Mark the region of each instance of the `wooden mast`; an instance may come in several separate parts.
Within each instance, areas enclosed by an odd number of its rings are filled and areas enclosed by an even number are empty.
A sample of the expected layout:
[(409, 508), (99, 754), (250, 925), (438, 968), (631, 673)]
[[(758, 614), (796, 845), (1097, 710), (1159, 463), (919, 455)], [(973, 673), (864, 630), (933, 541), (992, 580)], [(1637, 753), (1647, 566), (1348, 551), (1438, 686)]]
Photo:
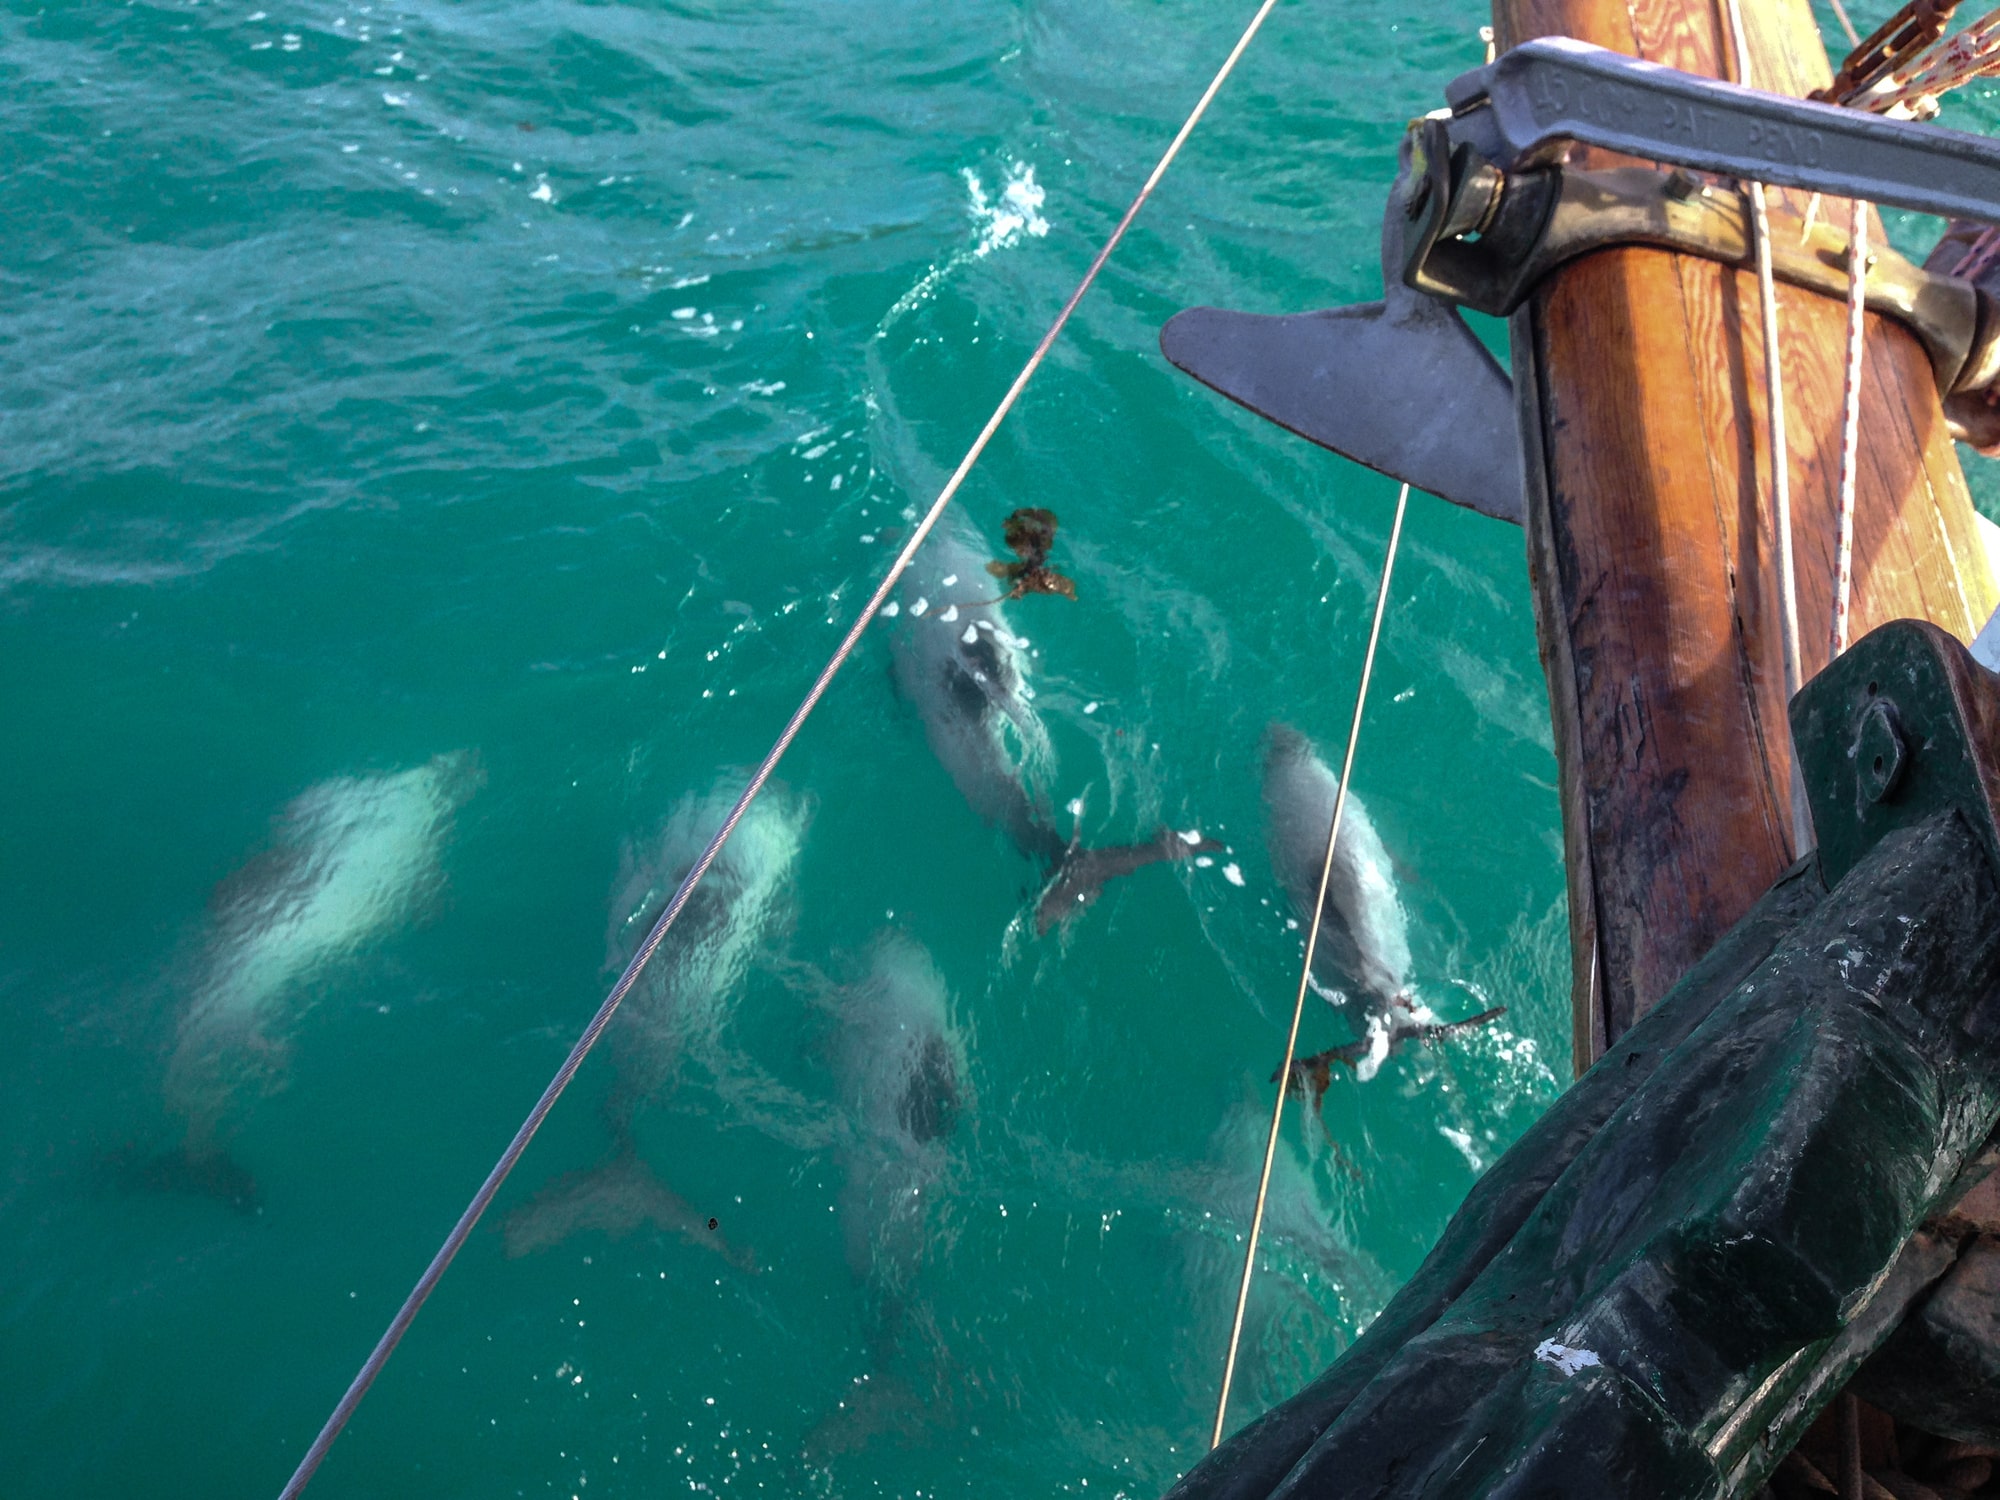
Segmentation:
[[(1553, 275), (1513, 318), (1512, 343), (1528, 467), (1528, 550), (1560, 763), (1571, 916), (1577, 1070), (1583, 1070), (1729, 928), (1794, 857), (1758, 288), (1753, 274), (1651, 248), (1623, 247), (1591, 255)], [(1894, 617), (1925, 617), (1968, 641), (2000, 599), (1923, 350), (1902, 328), (1870, 315), (1866, 335), (1852, 614), (1853, 638)], [(1778, 289), (1804, 674), (1825, 665), (1831, 610), (1845, 310), (1840, 302), (1781, 284)], [(1693, 73), (1730, 77), (1727, 10), (1715, 0), (1494, 0), (1499, 46), (1562, 33)], [(1754, 86), (1800, 95), (1827, 82), (1831, 71), (1806, 0), (1743, 0)], [(1807, 196), (1771, 191), (1773, 235), (1799, 235)], [(1847, 202), (1822, 203), (1823, 221), (1846, 224)]]

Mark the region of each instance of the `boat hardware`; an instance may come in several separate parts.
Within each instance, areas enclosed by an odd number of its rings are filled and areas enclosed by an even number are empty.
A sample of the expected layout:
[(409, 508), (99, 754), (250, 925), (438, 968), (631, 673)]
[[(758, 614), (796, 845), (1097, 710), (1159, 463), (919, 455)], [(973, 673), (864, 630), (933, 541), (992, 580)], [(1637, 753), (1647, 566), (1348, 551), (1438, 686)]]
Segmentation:
[[(1180, 1481), (1171, 1500), (1351, 1493), (1406, 1495), (1644, 1494), (1660, 1500), (1748, 1500), (1808, 1425), (1952, 1264), (1921, 1230), (1990, 1164), (1983, 1152), (2000, 1109), (2000, 836), (1987, 778), (2000, 737), (2000, 682), (1936, 627), (1902, 620), (1872, 633), (1797, 695), (1792, 716), (1824, 844), (1819, 859), (1794, 868), (1571, 1092), (1485, 1175), (1418, 1274), (1321, 1380), (1241, 1433)], [(1891, 786), (1850, 753), (1872, 704), (1893, 701), (1908, 764)]]
[(1502, 172), (1556, 161), (1571, 141), (1684, 167), (1958, 218), (2000, 223), (2000, 143), (1975, 135), (1761, 91), (1685, 73), (1563, 37), (1544, 37), (1525, 43), (1446, 85), (1453, 144), (1468, 144)]
[(1823, 876), (1832, 885), (1887, 832), (1953, 808), (1960, 812), (2000, 869), (2000, 677), (1979, 665), (1966, 649), (1939, 627), (1901, 620), (1879, 628), (1817, 676), (1791, 704), (1792, 726), (1809, 792)]
[(1383, 301), (1290, 315), (1267, 316), (1203, 307), (1186, 310), (1169, 320), (1159, 336), (1164, 357), (1187, 374), (1288, 430), (1407, 484), (1491, 517), (1521, 523), (1524, 511), (1519, 440), (1512, 381), (1448, 302), (1420, 294), (1404, 283), (1404, 222), (1392, 200), (1383, 231)]
[[(1497, 317), (1512, 313), (1542, 279), (1562, 265), (1592, 251), (1623, 244), (1652, 245), (1748, 269), (1753, 260), (1748, 207), (1741, 193), (1703, 182), (1687, 171), (1632, 167), (1591, 169), (1548, 164), (1504, 173), (1463, 143), (1454, 144), (1445, 120), (1430, 117), (1412, 125), (1408, 172), (1395, 193), (1408, 220), (1402, 277), (1411, 288)], [(1942, 393), (1983, 390), (2000, 377), (2000, 303), (1968, 282), (1919, 267), (1885, 246), (1869, 257), (1865, 280), (1867, 309), (1901, 323), (1922, 342)], [(1848, 240), (1843, 232), (1819, 222), (1802, 239), (1787, 231), (1771, 239), (1776, 279), (1833, 297), (1846, 296)]]
[(1811, 97), (1844, 106), (1889, 79), (1891, 74), (1904, 66), (1945, 32), (1959, 0), (1910, 0), (1864, 41), (1857, 41), (1826, 89), (1815, 92)]

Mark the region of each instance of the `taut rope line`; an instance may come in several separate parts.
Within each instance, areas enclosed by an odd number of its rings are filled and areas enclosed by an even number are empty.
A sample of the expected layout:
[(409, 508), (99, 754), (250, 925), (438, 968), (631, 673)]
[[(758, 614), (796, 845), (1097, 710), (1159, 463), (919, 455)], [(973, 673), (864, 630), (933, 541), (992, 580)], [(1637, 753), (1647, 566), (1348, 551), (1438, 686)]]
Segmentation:
[(1320, 924), (1319, 918), (1326, 896), (1382, 624), (1411, 485), (1403, 483), (1400, 490), (1387, 548), (1334, 804), (1317, 896), (1307, 924), (1308, 932), (1273, 1115), (1265, 1149), (1225, 1363), (1210, 1448), (1219, 1447), (1223, 1432), (1274, 1159)]
[(692, 893), (792, 743), (1029, 382), (1070, 318), (1277, 2), (1263, 1), (1083, 276), (761, 762), (724, 821), (695, 863), (392, 1319), (281, 1492), (279, 1500), (292, 1500), (303, 1491), (403, 1336), (688, 901)]
[(1851, 204), (1847, 341), (1843, 380), (1843, 418), (1838, 491), (1834, 598), (1828, 652), (1829, 662), (1842, 654), (1848, 646), (1857, 477), (1861, 382), (1864, 348), (1865, 285), (1869, 259), (1867, 245), (1867, 203), (1858, 199)]
[[(1787, 440), (1785, 434), (1785, 400), (1768, 216), (1764, 185), (1754, 179), (1747, 184), (1752, 213), (1762, 320), (1773, 505), (1779, 573), (1780, 611), (1785, 701), (1795, 698), (1803, 679), (1793, 547)], [(1749, 51), (1740, 0), (1727, 0), (1737, 85), (1752, 87)], [(1814, 841), (1795, 754), (1790, 793), (1795, 854), (1804, 852)]]

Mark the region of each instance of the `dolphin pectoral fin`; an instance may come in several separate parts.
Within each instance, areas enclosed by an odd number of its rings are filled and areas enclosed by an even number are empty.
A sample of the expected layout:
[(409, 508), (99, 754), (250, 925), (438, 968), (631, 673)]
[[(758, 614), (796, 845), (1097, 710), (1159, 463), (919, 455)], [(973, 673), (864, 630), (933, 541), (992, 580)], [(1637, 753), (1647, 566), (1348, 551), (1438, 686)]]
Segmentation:
[(1444, 1037), (1456, 1032), (1486, 1025), (1505, 1014), (1507, 1007), (1501, 1006), (1491, 1008), (1468, 1018), (1450, 1022), (1428, 1024), (1419, 1028), (1419, 1040), (1427, 1042)]
[(220, 1147), (197, 1148), (185, 1145), (167, 1152), (149, 1152), (132, 1145), (110, 1155), (107, 1164), (116, 1178), (129, 1190), (180, 1193), (212, 1198), (248, 1215), (262, 1212), (261, 1190), (253, 1175)]
[(665, 1185), (635, 1153), (621, 1152), (605, 1165), (559, 1177), (534, 1198), (508, 1215), (502, 1227), (505, 1254), (510, 1260), (548, 1249), (583, 1231), (596, 1230), (616, 1240), (648, 1224), (675, 1234), (691, 1243), (714, 1250), (738, 1269), (753, 1273), (757, 1268), (753, 1255), (723, 1238), (716, 1220), (705, 1217)]

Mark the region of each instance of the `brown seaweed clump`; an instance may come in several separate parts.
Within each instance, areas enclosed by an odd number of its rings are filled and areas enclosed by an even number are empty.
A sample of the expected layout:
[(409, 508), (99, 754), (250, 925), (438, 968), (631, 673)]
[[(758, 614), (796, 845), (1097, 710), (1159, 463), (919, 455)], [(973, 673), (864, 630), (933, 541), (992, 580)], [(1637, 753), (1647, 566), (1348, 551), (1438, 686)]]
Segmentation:
[(1074, 581), (1048, 565), (1047, 560), (1058, 525), (1056, 514), (1042, 507), (1024, 507), (1007, 516), (1004, 528), (1004, 544), (1017, 555), (1018, 561), (996, 560), (988, 563), (988, 572), (1010, 585), (995, 603), (1016, 600), (1035, 593), (1056, 594), (1074, 601), (1076, 594)]

